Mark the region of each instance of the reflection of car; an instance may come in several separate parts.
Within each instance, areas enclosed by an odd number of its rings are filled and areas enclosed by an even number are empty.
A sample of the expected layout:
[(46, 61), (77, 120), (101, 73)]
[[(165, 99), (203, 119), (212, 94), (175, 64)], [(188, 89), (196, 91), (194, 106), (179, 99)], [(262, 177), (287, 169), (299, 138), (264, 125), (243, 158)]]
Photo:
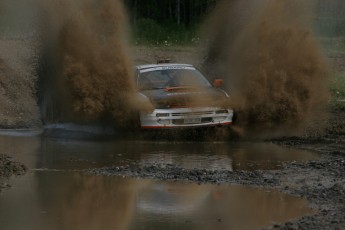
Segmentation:
[(157, 64), (155, 65), (145, 65), (137, 66), (136, 71), (136, 83), (141, 97), (151, 102), (154, 107), (153, 111), (140, 113), (140, 124), (143, 129), (168, 128), (185, 127), (197, 127), (221, 125), (231, 125), (233, 121), (233, 117), (234, 113), (232, 109), (227, 108), (229, 97), (227, 93), (218, 88), (223, 81), (219, 79), (215, 80), (212, 85), (194, 66), (186, 64)]
[(136, 197), (136, 203), (138, 208), (140, 212), (153, 214), (160, 215), (181, 215), (192, 214), (197, 211), (200, 207), (207, 199), (211, 193), (211, 188), (207, 186), (192, 185), (173, 183), (163, 183), (155, 182), (149, 186), (143, 188), (138, 193)]

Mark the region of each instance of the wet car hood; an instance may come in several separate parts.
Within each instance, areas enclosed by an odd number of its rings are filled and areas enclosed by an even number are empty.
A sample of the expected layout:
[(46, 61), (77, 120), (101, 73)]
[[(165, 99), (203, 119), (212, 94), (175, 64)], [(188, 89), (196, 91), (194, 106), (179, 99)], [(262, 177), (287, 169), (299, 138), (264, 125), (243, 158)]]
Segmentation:
[(149, 98), (153, 105), (157, 108), (174, 108), (183, 107), (206, 106), (213, 106), (228, 99), (227, 94), (223, 90), (216, 88), (212, 87), (204, 88), (180, 87), (170, 88), (149, 90), (145, 90), (140, 92), (148, 98)]

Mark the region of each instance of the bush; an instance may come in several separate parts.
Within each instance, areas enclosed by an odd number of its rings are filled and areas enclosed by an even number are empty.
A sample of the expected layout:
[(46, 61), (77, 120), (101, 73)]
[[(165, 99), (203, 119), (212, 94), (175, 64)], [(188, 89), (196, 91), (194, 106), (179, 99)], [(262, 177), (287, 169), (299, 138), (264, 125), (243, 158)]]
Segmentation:
[(332, 103), (335, 108), (341, 110), (345, 110), (345, 72), (340, 72), (336, 73), (335, 72), (333, 80), (331, 84), (331, 88), (332, 98), (333, 103)]
[(139, 45), (155, 45), (162, 46), (185, 45), (192, 45), (198, 43), (199, 40), (197, 36), (197, 31), (196, 27), (186, 27), (172, 22), (170, 23), (164, 23), (160, 24), (154, 20), (150, 19), (139, 19), (134, 28), (134, 42)]
[(345, 34), (345, 18), (327, 17), (319, 17), (315, 22), (315, 28), (318, 35), (324, 37), (333, 37), (344, 36)]

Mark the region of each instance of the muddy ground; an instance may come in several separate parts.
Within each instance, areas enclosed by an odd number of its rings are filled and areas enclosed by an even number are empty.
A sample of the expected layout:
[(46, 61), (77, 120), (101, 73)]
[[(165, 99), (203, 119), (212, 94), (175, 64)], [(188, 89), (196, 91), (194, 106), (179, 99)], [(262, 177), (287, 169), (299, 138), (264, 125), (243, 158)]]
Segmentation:
[(14, 175), (17, 176), (24, 175), (26, 171), (27, 170), (25, 166), (20, 163), (17, 162), (12, 158), (6, 155), (0, 154), (0, 193), (3, 189), (11, 187), (9, 186), (11, 185), (7, 183), (8, 178)]
[(22, 39), (0, 39), (0, 118), (0, 129), (15, 128), (37, 128), (41, 126), (41, 120), (39, 116), (39, 109), (37, 105), (35, 91), (36, 93), (36, 87), (37, 77), (35, 73), (36, 64), (35, 53), (31, 43)]
[[(217, 184), (237, 184), (276, 189), (285, 193), (306, 198), (309, 202), (310, 207), (315, 211), (314, 215), (308, 216), (295, 220), (270, 226), (270, 229), (345, 229), (345, 220), (344, 216), (345, 212), (345, 111), (333, 111), (332, 116), (327, 123), (325, 131), (306, 134), (302, 136), (276, 139), (272, 140), (265, 140), (289, 148), (296, 148), (305, 149), (321, 153), (321, 159), (304, 163), (286, 163), (283, 170), (259, 171), (230, 171), (224, 170), (214, 171), (206, 169), (189, 169), (176, 165), (171, 164), (163, 165), (161, 162), (143, 166), (137, 164), (125, 165), (121, 167), (112, 167), (85, 170), (85, 174), (90, 174), (112, 176), (120, 176), (140, 178), (148, 178), (161, 180), (182, 181), (189, 183), (206, 184), (206, 183)], [(4, 155), (0, 155), (0, 191), (9, 187), (6, 179), (13, 175), (23, 175), (26, 171), (26, 167), (14, 161), (14, 159)]]
[[(165, 165), (157, 164), (147, 165), (143, 167), (134, 165), (87, 170), (86, 173), (102, 175), (118, 175), (131, 177), (150, 178), (164, 180), (170, 180), (187, 181), (193, 183), (212, 183), (219, 184), (223, 183), (253, 185), (252, 186), (275, 188), (286, 193), (307, 198), (311, 207), (315, 210), (315, 214), (285, 223), (272, 226), (273, 229), (345, 229), (345, 111), (339, 111), (332, 109), (330, 119), (317, 128), (313, 127), (302, 136), (276, 139), (267, 141), (290, 148), (300, 148), (321, 153), (322, 157), (319, 161), (311, 161), (303, 164), (297, 163), (290, 163), (285, 165), (283, 170), (263, 171), (248, 172), (244, 171), (226, 171), (194, 170), (182, 168), (178, 165)], [(132, 49), (134, 64), (155, 63), (157, 59), (170, 59), (174, 61), (192, 63), (200, 67), (200, 63), (195, 62), (195, 50), (187, 48), (158, 48), (136, 47)], [(31, 114), (23, 119), (19, 116), (20, 103), (12, 104), (14, 108), (7, 113), (0, 114), (0, 127), (12, 128), (31, 127), (40, 126), (37, 105), (26, 107), (24, 113)], [(13, 175), (22, 175), (26, 171), (24, 166), (5, 155), (0, 155), (0, 191), (8, 187), (7, 178)], [(29, 98), (31, 105), (35, 98), (31, 83), (35, 81), (30, 75), (22, 76), (26, 79), (30, 79), (27, 83), (19, 86), (29, 95), (33, 96)], [(7, 61), (14, 70), (16, 63)], [(7, 103), (7, 96), (0, 99)], [(0, 46), (7, 46), (3, 41)], [(8, 61), (12, 58), (2, 58)]]
[(298, 137), (293, 137), (277, 139), (268, 141), (290, 148), (296, 148), (305, 149), (321, 153), (322, 156), (320, 160), (303, 163), (291, 163), (285, 164), (283, 170), (261, 171), (215, 171), (195, 169), (187, 169), (183, 168), (178, 165), (167, 165), (155, 164), (143, 166), (129, 165), (121, 167), (115, 167), (87, 170), (87, 173), (111, 176), (111, 175), (132, 177), (158, 179), (162, 180), (185, 181), (192, 183), (211, 183), (220, 184), (224, 183), (250, 185), (252, 186), (274, 188), (286, 193), (307, 198), (312, 209), (315, 210), (315, 214), (311, 216), (307, 216), (297, 220), (292, 220), (283, 224), (277, 224), (271, 227), (271, 229), (345, 229), (345, 121), (345, 111), (333, 111), (332, 115), (328, 122), (325, 130), (318, 133), (311, 133)]

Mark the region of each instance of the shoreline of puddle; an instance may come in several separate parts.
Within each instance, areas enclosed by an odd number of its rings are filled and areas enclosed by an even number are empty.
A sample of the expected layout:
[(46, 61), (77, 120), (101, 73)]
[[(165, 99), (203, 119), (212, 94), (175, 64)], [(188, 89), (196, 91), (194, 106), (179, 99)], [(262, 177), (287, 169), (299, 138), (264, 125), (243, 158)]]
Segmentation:
[[(279, 203), (285, 199), (296, 199), (304, 204), (297, 205), (295, 209), (302, 207), (304, 214), (280, 219), (270, 219), (264, 223), (257, 224), (252, 229), (267, 227), (275, 223), (281, 223), (314, 213), (308, 206), (308, 200), (285, 194), (277, 189), (272, 189), (278, 182), (262, 173), (266, 170), (278, 169), (287, 162), (295, 162), (298, 155), (300, 162), (307, 161), (320, 158), (317, 154), (307, 151), (283, 148), (271, 143), (251, 143), (243, 142), (237, 143), (215, 142), (209, 143), (185, 142), (119, 141), (86, 141), (45, 138), (38, 136), (0, 136), (0, 151), (11, 156), (28, 166), (29, 172), (24, 177), (12, 178), (9, 182), (14, 186), (9, 190), (5, 190), (0, 197), (0, 207), (4, 207), (1, 202), (9, 196), (18, 196), (12, 199), (19, 200), (26, 199), (26, 194), (30, 191), (33, 201), (45, 197), (49, 208), (56, 209), (62, 208), (49, 206), (57, 197), (48, 197), (62, 191), (67, 195), (73, 191), (65, 192), (67, 180), (73, 180), (67, 187), (76, 188), (75, 198), (78, 205), (83, 195), (83, 191), (99, 191), (102, 186), (106, 186), (99, 195), (107, 194), (106, 189), (112, 190), (114, 181), (121, 181), (120, 191), (115, 190), (113, 197), (122, 196), (124, 191), (131, 193), (138, 187), (149, 197), (159, 197), (159, 201), (169, 202), (170, 206), (164, 211), (162, 204), (148, 198), (140, 201), (141, 206), (152, 211), (156, 207), (162, 215), (145, 214), (140, 212), (130, 216), (136, 220), (130, 226), (122, 227), (117, 229), (154, 229), (158, 226), (165, 226), (171, 229), (224, 229), (235, 228), (248, 222), (244, 221), (237, 223), (235, 227), (226, 221), (232, 218), (226, 216), (226, 207), (215, 206), (211, 201), (221, 193), (228, 197), (234, 189), (244, 197), (238, 197), (233, 200), (246, 202), (247, 212), (253, 209), (246, 200), (254, 196), (246, 191), (248, 190), (259, 194), (260, 200), (272, 199), (263, 194), (276, 194), (275, 204), (270, 206), (287, 208), (291, 202)], [(194, 217), (182, 219), (177, 215), (176, 219), (164, 219), (164, 212), (174, 209), (172, 203), (180, 199), (176, 196), (172, 196), (169, 192), (180, 194), (184, 197), (183, 192), (188, 193), (191, 187), (195, 191), (194, 195), (198, 197), (204, 193), (211, 194), (212, 199), (207, 201), (217, 212), (205, 222), (206, 214), (210, 209), (207, 205), (202, 215), (198, 212)], [(57, 229), (69, 229), (70, 223), (74, 226), (81, 224), (83, 229), (89, 229), (77, 220), (67, 220), (64, 225)], [(92, 206), (86, 198), (92, 198), (97, 196), (90, 192), (82, 201), (87, 205)], [(61, 218), (60, 214), (65, 211), (59, 211), (48, 218), (48, 222), (55, 218)], [(36, 212), (39, 223), (40, 216), (49, 214), (47, 210), (41, 210)], [(104, 221), (100, 213), (98, 219), (90, 225), (94, 226)], [(14, 209), (28, 209), (24, 202)], [(234, 219), (248, 220), (253, 217), (240, 216)], [(28, 219), (23, 216), (13, 214), (16, 219)], [(79, 207), (72, 207), (66, 212), (72, 214), (74, 208), (84, 209)], [(110, 213), (102, 213), (108, 215), (117, 211), (108, 207)], [(7, 217), (0, 221), (0, 226), (6, 222)], [(269, 208), (267, 212), (274, 214), (273, 208)], [(145, 190), (142, 184), (151, 184)], [(192, 199), (186, 195), (186, 202)], [(252, 206), (259, 206), (264, 204), (256, 205), (253, 200)], [(134, 209), (126, 206), (123, 210)], [(71, 200), (66, 197), (61, 200)], [(64, 175), (71, 175), (63, 179)], [(99, 182), (105, 180), (104, 185)], [(141, 228), (144, 224), (148, 228)], [(4, 229), (18, 229), (9, 227)], [(34, 227), (28, 229), (40, 229)], [(103, 201), (105, 206), (108, 202)]]
[(87, 175), (81, 172), (31, 172), (24, 176), (11, 179), (12, 188), (3, 192), (0, 198), (0, 227), (6, 229), (20, 229), (20, 226), (26, 226), (26, 229), (72, 229), (92, 229), (96, 226), (106, 229), (160, 229), (164, 227), (170, 229), (255, 229), (267, 227), (275, 223), (281, 223), (307, 215), (314, 214), (305, 199), (285, 194), (269, 188), (255, 188), (250, 186), (232, 185), (228, 184), (218, 185), (177, 182), (170, 182), (157, 180)]

